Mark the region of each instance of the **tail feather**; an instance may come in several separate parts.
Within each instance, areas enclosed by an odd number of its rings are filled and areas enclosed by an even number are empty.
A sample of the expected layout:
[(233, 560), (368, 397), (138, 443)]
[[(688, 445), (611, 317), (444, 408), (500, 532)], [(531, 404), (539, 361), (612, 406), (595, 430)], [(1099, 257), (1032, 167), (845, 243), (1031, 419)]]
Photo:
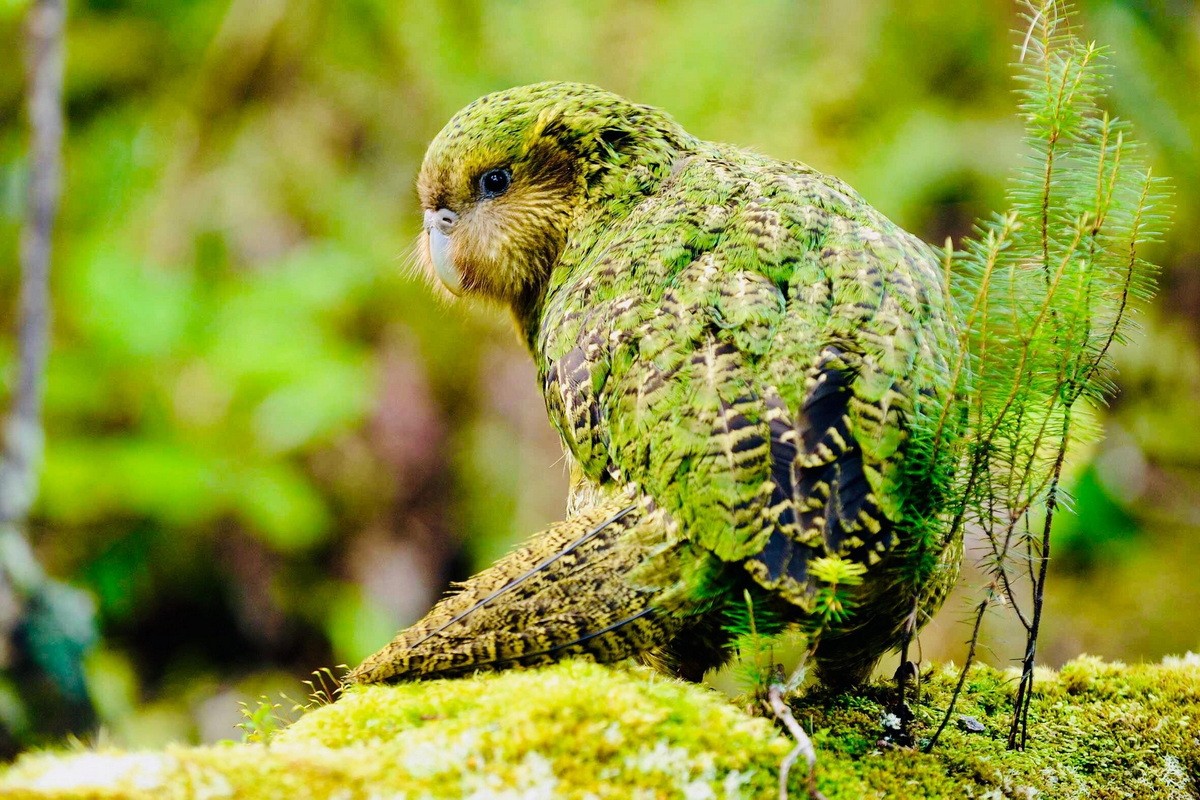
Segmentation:
[(346, 683), (363, 683), (458, 675), (476, 670), (542, 663), (584, 653), (603, 663), (623, 659), (671, 639), (684, 622), (664, 604), (680, 581), (677, 555), (667, 552), (677, 545), (661, 528), (661, 518), (644, 504), (632, 504), (627, 500), (603, 504), (535, 535), (525, 545), (461, 585), (456, 593), (439, 602), (427, 615), (346, 676)]
[[(493, 602), (529, 581), (526, 591), (538, 591), (538, 585), (552, 575), (555, 562), (567, 557), (634, 511), (635, 506), (629, 504), (587, 528), (581, 535), (559, 548), (561, 536), (551, 536), (550, 533), (569, 534), (581, 526), (581, 520), (559, 526), (560, 530), (552, 529), (517, 551), (492, 569), (459, 586), (459, 592), (455, 597), (459, 602), (441, 604), (423, 620), (430, 628), (409, 646), (416, 647), (472, 614), (479, 612)], [(551, 552), (520, 575), (511, 576), (511, 569), (533, 560), (547, 551)], [(438, 622), (442, 615), (437, 610), (452, 613), (446, 621)]]

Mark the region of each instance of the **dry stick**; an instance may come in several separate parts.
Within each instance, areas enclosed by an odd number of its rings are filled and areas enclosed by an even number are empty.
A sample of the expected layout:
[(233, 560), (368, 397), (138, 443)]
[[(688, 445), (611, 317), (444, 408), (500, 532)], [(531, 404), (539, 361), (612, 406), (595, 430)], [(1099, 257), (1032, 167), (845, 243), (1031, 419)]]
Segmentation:
[(1010, 520), (1006, 525), (1001, 547), (997, 550), (996, 543), (990, 533), (987, 537), (992, 548), (1001, 588), (1010, 608), (1012, 608), (1018, 620), (1027, 632), (1031, 626), (1029, 621), (1021, 609), (1006, 566), (1008, 556), (1017, 527), (1022, 519), (1028, 520), (1029, 503), (1026, 503), (1018, 512), (1010, 516)]
[(18, 375), (11, 413), (4, 427), (3, 451), (0, 456), (0, 559), (16, 589), (29, 592), (44, 576), (19, 530), (36, 496), (37, 478), (43, 447), (41, 412), (50, 325), (49, 277), (52, 235), (60, 191), (61, 147), (64, 126), (62, 109), (64, 0), (35, 0), (28, 13), (28, 114), (31, 131), (30, 166), (26, 214), (20, 240), (21, 274), (18, 341)]
[(973, 664), (983, 618), (989, 603), (989, 599), (984, 599), (978, 606), (972, 635), (969, 641), (969, 650), (964, 668), (960, 673), (946, 713), (934, 734), (923, 750), (926, 754), (932, 751), (947, 726), (953, 710), (965, 684), (970, 666)]
[(796, 745), (783, 760), (780, 767), (779, 788), (779, 800), (788, 800), (787, 782), (791, 767), (800, 755), (804, 755), (808, 766), (807, 785), (808, 795), (815, 800), (825, 800), (824, 796), (817, 790), (815, 778), (816, 758), (815, 748), (807, 734), (795, 719), (790, 708), (783, 700), (783, 687), (776, 682), (769, 687), (767, 699), (771, 710), (775, 716), (787, 729), (796, 741)]

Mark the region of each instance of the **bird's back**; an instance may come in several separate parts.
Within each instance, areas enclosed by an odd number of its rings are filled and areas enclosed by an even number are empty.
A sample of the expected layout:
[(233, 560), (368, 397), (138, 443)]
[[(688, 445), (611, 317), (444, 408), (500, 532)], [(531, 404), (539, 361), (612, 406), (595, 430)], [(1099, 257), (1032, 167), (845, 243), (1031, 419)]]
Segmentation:
[(860, 608), (833, 630), (858, 631), (865, 643), (840, 649), (879, 652), (897, 642), (902, 618), (929, 605), (930, 586), (950, 582), (957, 563), (939, 504), (950, 472), (948, 441), (955, 435), (956, 415), (948, 408), (950, 367), (958, 346), (939, 262), (929, 247), (892, 224), (845, 184), (802, 165), (777, 161), (726, 146), (707, 145), (680, 160), (660, 187), (615, 223), (581, 219), (548, 291), (538, 342), (541, 371), (550, 415), (586, 475), (596, 483), (634, 484), (672, 515), (686, 537), (751, 575), (758, 585), (789, 601), (798, 619), (811, 617), (831, 574), (859, 582), (846, 603)]

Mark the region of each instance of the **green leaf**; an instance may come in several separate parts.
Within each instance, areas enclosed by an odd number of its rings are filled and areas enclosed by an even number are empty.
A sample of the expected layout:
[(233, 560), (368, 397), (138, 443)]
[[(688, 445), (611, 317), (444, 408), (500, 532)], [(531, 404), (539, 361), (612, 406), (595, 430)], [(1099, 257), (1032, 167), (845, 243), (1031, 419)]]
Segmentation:
[(193, 312), (192, 275), (182, 271), (152, 266), (139, 258), (123, 251), (101, 248), (81, 256), (70, 268), (69, 298), (76, 318), (89, 337), (113, 360), (128, 358), (163, 358), (178, 351)]
[(354, 363), (322, 363), (320, 367), (269, 394), (254, 411), (253, 423), (258, 443), (266, 452), (277, 453), (285, 452), (311, 444), (362, 422), (369, 411), (375, 395), (374, 382), (365, 362)]
[(301, 472), (286, 462), (271, 462), (234, 470), (227, 478), (239, 517), (252, 533), (280, 551), (302, 550), (317, 544), (328, 535), (332, 522), (331, 516), (318, 490)]
[(47, 449), (40, 502), (42, 512), (59, 522), (78, 525), (96, 522), (111, 516), (131, 513), (161, 520), (171, 525), (190, 525), (212, 519), (223, 507), (219, 465), (207, 456), (184, 445), (156, 438), (132, 436), (105, 438), (52, 439)]
[(340, 588), (329, 606), (325, 628), (332, 647), (335, 661), (353, 664), (360, 662), (392, 637), (398, 628), (397, 620), (378, 606), (363, 596), (359, 587), (346, 585)]

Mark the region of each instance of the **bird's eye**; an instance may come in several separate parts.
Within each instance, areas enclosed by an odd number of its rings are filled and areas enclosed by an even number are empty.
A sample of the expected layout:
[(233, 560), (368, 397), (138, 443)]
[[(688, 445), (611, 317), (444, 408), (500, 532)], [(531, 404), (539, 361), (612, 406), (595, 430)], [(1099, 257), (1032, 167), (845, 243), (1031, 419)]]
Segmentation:
[(482, 196), (486, 198), (494, 198), (504, 193), (509, 188), (512, 179), (510, 170), (503, 168), (496, 168), (484, 172), (479, 179), (479, 185)]

